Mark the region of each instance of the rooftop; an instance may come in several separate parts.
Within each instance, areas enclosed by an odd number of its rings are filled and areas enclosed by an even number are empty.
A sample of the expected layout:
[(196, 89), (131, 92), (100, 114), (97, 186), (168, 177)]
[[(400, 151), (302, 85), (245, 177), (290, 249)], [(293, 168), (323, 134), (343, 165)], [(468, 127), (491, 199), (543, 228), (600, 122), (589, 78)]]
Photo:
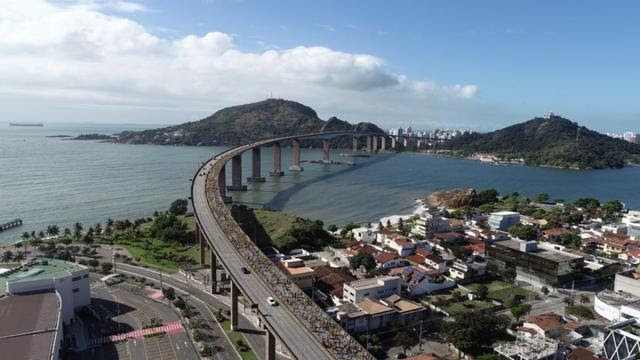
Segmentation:
[[(555, 262), (562, 262), (582, 258), (582, 256), (577, 255), (566, 252), (556, 250), (537, 248), (537, 250), (531, 251), (527, 251), (529, 254)], [(505, 240), (496, 242), (491, 246), (501, 246), (520, 251), (520, 247), (524, 240), (513, 239)]]
[(60, 307), (58, 295), (54, 292), (47, 292), (27, 295), (11, 295), (0, 299), (0, 318), (2, 318), (2, 325), (0, 329), (0, 352), (3, 358), (15, 360), (30, 359), (49, 359), (55, 337), (60, 311), (54, 311)]
[(38, 258), (33, 260), (30, 264), (24, 265), (11, 269), (11, 271), (0, 274), (0, 294), (6, 293), (7, 289), (7, 283), (12, 282), (39, 280), (62, 277), (71, 275), (74, 272), (82, 270), (87, 268), (80, 265), (73, 263), (55, 259), (43, 258)]
[(517, 212), (505, 211), (500, 211), (498, 212), (494, 212), (490, 214), (493, 216), (506, 216), (521, 215)]
[(351, 287), (361, 289), (374, 288), (382, 285), (386, 281), (398, 281), (400, 278), (396, 276), (384, 276), (382, 277), (366, 279), (359, 280), (348, 283)]

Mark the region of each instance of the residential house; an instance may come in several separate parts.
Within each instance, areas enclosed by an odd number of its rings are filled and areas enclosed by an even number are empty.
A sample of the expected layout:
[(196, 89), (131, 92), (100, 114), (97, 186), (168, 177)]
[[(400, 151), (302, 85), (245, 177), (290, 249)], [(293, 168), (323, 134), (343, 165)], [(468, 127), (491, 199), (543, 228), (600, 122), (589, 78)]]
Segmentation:
[(563, 317), (557, 314), (549, 312), (537, 315), (529, 315), (524, 321), (522, 327), (518, 329), (520, 333), (522, 331), (530, 333), (532, 331), (540, 335), (551, 338), (555, 338), (560, 336), (563, 325)]
[(314, 270), (306, 266), (305, 265), (303, 260), (294, 258), (295, 259), (291, 259), (282, 261), (277, 261), (276, 264), (287, 276), (303, 290), (310, 289), (313, 287)]
[(618, 234), (610, 232), (605, 232), (604, 235), (603, 250), (606, 254), (611, 255), (616, 255), (625, 251), (630, 243), (629, 237), (625, 234)]
[(436, 270), (427, 271), (416, 266), (407, 266), (405, 267), (392, 269), (389, 274), (395, 276), (400, 276), (403, 280), (402, 286), (408, 295), (415, 296), (438, 291), (456, 286), (454, 281), (443, 281), (442, 277), (443, 273)]
[(406, 260), (395, 253), (382, 251), (378, 253), (375, 257), (375, 261), (380, 269), (389, 269), (393, 268), (407, 265), (407, 260)]
[(343, 284), (347, 282), (356, 281), (357, 279), (352, 275), (338, 268), (334, 268), (329, 266), (319, 266), (314, 269), (315, 288), (329, 298), (333, 304), (340, 304), (343, 298)]
[(361, 228), (356, 228), (351, 230), (352, 235), (355, 240), (360, 241), (367, 243), (371, 243), (375, 241), (377, 236), (376, 232), (370, 228), (364, 227), (359, 227)]
[(442, 272), (446, 272), (448, 267), (447, 268), (447, 264), (445, 260), (439, 256), (434, 254), (430, 254), (425, 256), (424, 255), (425, 260), (425, 264), (430, 267)]
[(468, 280), (473, 279), (484, 276), (486, 273), (486, 265), (478, 263), (471, 262), (467, 262), (462, 260), (456, 260), (453, 264), (449, 269), (449, 273), (450, 277), (456, 280)]
[(375, 278), (365, 279), (348, 282), (343, 284), (343, 300), (351, 303), (356, 304), (366, 297), (377, 299), (390, 296), (394, 294), (399, 295), (401, 290), (401, 285), (402, 279), (397, 276), (385, 276)]

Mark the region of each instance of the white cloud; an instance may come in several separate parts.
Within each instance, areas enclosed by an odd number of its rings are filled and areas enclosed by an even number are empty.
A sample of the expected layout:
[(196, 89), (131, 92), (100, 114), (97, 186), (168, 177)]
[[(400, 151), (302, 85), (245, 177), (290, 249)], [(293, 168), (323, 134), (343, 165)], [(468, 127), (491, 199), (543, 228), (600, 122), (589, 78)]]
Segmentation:
[(0, 97), (28, 96), (67, 103), (75, 101), (85, 103), (92, 101), (102, 104), (134, 106), (160, 106), (214, 110), (218, 107), (261, 99), (272, 93), (276, 96), (292, 99), (328, 109), (352, 109), (355, 113), (358, 107), (370, 109), (374, 103), (378, 109), (413, 108), (416, 115), (440, 101), (465, 101), (474, 97), (477, 91), (477, 85), (439, 85), (433, 82), (412, 80), (388, 70), (383, 60), (373, 55), (342, 52), (319, 46), (302, 46), (286, 49), (272, 49), (261, 52), (241, 51), (236, 47), (230, 34), (215, 32), (172, 39), (154, 35), (141, 24), (121, 16), (108, 15), (100, 11), (106, 9), (127, 12), (147, 10), (142, 4), (124, 1), (85, 1), (65, 6), (39, 0), (3, 0), (0, 6)]

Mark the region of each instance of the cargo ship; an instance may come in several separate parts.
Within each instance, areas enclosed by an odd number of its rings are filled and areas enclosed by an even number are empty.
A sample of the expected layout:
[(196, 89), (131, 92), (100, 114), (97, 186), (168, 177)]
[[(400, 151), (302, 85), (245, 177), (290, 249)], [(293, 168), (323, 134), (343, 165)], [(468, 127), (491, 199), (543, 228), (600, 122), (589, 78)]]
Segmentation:
[(9, 126), (18, 126), (35, 127), (42, 127), (44, 126), (43, 123), (9, 123)]

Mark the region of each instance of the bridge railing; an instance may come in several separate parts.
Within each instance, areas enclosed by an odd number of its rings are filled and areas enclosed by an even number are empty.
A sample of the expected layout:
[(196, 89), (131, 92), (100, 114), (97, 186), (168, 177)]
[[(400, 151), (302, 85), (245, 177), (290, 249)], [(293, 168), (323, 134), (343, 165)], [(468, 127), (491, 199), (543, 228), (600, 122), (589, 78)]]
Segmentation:
[(266, 257), (250, 238), (245, 234), (234, 219), (221, 198), (217, 178), (226, 161), (250, 147), (244, 149), (235, 148), (224, 155), (219, 155), (207, 175), (206, 182), (206, 194), (209, 207), (220, 227), (235, 249), (251, 268), (272, 290), (280, 301), (309, 331), (336, 359), (351, 359), (374, 360), (373, 356), (320, 308), (292, 281), (270, 260)]

